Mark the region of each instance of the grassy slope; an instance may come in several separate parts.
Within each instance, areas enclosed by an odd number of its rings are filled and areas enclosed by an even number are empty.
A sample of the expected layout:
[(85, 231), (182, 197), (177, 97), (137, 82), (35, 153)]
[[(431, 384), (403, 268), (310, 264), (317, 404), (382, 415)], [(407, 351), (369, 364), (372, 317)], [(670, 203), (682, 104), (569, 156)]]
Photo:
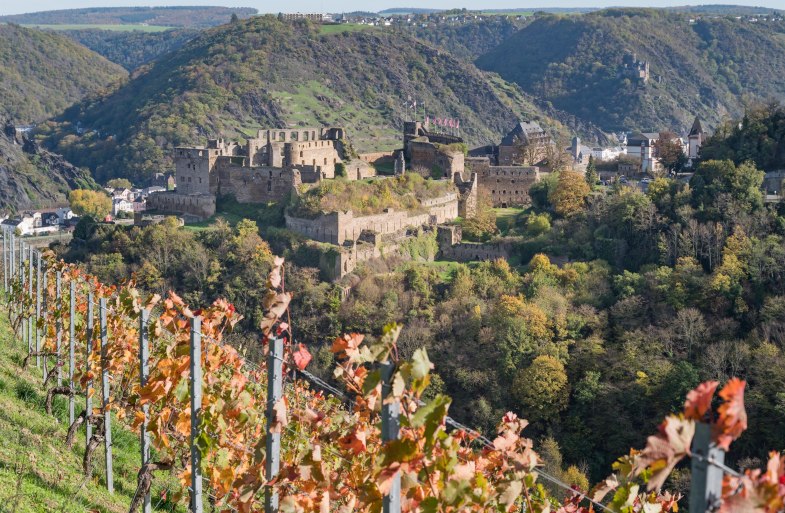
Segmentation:
[(95, 93), (109, 84), (126, 76), (127, 72), (117, 65), (60, 34), (12, 25), (0, 25), (0, 117), (7, 117), (18, 123), (36, 122), (57, 114), (90, 93)]
[[(0, 512), (31, 513), (56, 511), (64, 513), (107, 512), (126, 512), (135, 489), (139, 460), (139, 443), (136, 435), (114, 423), (113, 441), (115, 480), (115, 495), (107, 494), (102, 470), (104, 466), (103, 447), (96, 451), (93, 478), (85, 483), (81, 470), (81, 463), (84, 447), (84, 431), (82, 430), (73, 449), (68, 449), (64, 444), (67, 428), (67, 404), (65, 399), (55, 400), (56, 420), (44, 412), (45, 393), (41, 385), (40, 371), (33, 367), (23, 371), (20, 365), (25, 352), (20, 341), (12, 337), (5, 311), (0, 314), (0, 441)], [(152, 502), (156, 511), (183, 511), (160, 499), (164, 481), (160, 480), (154, 486)], [(82, 406), (82, 400), (76, 406)]]

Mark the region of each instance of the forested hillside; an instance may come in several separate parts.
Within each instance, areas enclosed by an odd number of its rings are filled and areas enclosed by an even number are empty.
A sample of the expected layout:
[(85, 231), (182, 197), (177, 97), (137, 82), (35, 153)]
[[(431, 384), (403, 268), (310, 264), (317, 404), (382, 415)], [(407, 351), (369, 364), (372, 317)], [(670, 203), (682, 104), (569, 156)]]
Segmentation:
[(98, 7), (92, 8), (55, 10), (4, 16), (0, 16), (0, 22), (23, 24), (64, 25), (74, 24), (79, 25), (86, 24), (97, 25), (130, 24), (141, 24), (177, 27), (209, 27), (229, 22), (233, 14), (241, 18), (245, 18), (256, 14), (258, 10), (251, 8), (234, 8), (215, 6), (166, 6), (162, 7)]
[(111, 61), (122, 66), (128, 71), (132, 71), (142, 65), (150, 62), (163, 55), (179, 48), (198, 34), (198, 30), (183, 29), (158, 32), (126, 31), (120, 31), (89, 29), (63, 31), (62, 33)]
[(11, 25), (0, 25), (0, 117), (9, 118), (20, 124), (37, 122), (58, 114), (88, 94), (98, 92), (127, 75), (122, 68), (63, 35)]
[[(745, 102), (756, 99), (781, 98), (785, 95), (785, 25), (781, 22), (752, 23), (734, 18), (703, 18), (691, 25), (688, 15), (661, 10), (625, 9), (610, 9), (579, 16), (541, 16), (476, 61), (480, 68), (497, 72), (504, 78), (518, 84), (527, 92), (553, 104), (557, 108), (593, 122), (606, 130), (638, 129), (655, 131), (667, 128), (686, 131), (695, 115), (701, 116), (708, 126), (715, 126), (728, 117), (741, 115)], [(625, 54), (650, 62), (650, 80), (645, 84), (622, 73)]]
[[(290, 25), (272, 16), (262, 16), (207, 30), (175, 52), (167, 55), (134, 75), (130, 81), (110, 93), (94, 96), (65, 112), (59, 122), (41, 130), (49, 136), (49, 144), (78, 165), (91, 167), (100, 182), (117, 174), (138, 179), (171, 167), (168, 151), (176, 144), (202, 144), (208, 136), (239, 137), (266, 126), (338, 124), (345, 127), (357, 150), (390, 149), (400, 146), (400, 123), (414, 114), (407, 108), (407, 98), (417, 98), (419, 116), (445, 116), (460, 119), (463, 134), (473, 146), (498, 140), (519, 118), (544, 117), (518, 89), (409, 36), (374, 30), (323, 35), (319, 27), (305, 22)], [(559, 128), (558, 123), (544, 118), (544, 125)], [(81, 136), (75, 127), (85, 129)]]
[(404, 29), (410, 31), (417, 37), (434, 45), (445, 49), (457, 58), (471, 61), (492, 50), (518, 31), (525, 23), (506, 16), (497, 16), (476, 22), (454, 25), (446, 23), (436, 25), (430, 24), (424, 28), (421, 24), (414, 24)]

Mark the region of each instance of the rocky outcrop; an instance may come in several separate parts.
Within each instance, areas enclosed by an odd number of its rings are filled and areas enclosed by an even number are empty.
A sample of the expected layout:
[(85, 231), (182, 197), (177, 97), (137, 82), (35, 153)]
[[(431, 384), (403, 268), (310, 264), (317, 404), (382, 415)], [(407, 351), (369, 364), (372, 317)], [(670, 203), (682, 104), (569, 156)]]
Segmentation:
[(68, 192), (76, 188), (90, 188), (96, 185), (87, 172), (72, 165), (61, 156), (41, 148), (34, 140), (23, 134), (18, 134), (12, 123), (0, 122), (4, 128), (0, 137), (0, 211), (10, 213), (28, 209), (38, 209), (66, 205)]

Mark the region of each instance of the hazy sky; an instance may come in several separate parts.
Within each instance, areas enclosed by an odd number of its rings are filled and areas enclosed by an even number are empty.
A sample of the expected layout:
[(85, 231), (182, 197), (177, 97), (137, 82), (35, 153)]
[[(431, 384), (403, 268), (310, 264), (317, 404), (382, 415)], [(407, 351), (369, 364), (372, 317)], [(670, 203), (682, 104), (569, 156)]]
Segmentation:
[(236, 0), (232, 1), (212, 0), (123, 0), (119, 1), (101, 0), (0, 0), (0, 14), (14, 14), (37, 11), (89, 7), (166, 5), (217, 5), (255, 7), (261, 12), (292, 12), (296, 11), (333, 12), (364, 10), (378, 11), (390, 7), (416, 7), (445, 8), (464, 7), (472, 9), (489, 8), (573, 7), (602, 7), (615, 5), (659, 7), (690, 4), (724, 4), (760, 6), (772, 8), (785, 9), (785, 0), (736, 0), (732, 1), (710, 0), (696, 2), (687, 0), (512, 0), (291, 0), (284, 2), (274, 2), (270, 0)]

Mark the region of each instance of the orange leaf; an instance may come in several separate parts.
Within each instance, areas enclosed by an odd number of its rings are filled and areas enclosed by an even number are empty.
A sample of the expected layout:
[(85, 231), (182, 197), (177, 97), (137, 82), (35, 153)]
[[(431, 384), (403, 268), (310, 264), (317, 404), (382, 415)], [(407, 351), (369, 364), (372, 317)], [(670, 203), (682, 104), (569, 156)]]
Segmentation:
[(353, 333), (351, 334), (345, 334), (341, 337), (337, 337), (331, 348), (331, 352), (338, 354), (352, 350), (356, 350), (364, 338), (364, 335)]
[(361, 453), (366, 450), (366, 442), (367, 436), (366, 432), (356, 428), (353, 432), (339, 439), (339, 442), (344, 450), (350, 450), (356, 454)]
[(731, 378), (726, 384), (724, 388), (719, 392), (719, 396), (725, 401), (718, 409), (719, 417), (715, 426), (714, 434), (714, 438), (718, 446), (727, 451), (731, 442), (739, 437), (747, 427), (747, 416), (744, 405), (744, 391), (746, 382), (737, 378)]
[(688, 393), (684, 408), (684, 414), (685, 418), (694, 420), (699, 422), (703, 420), (705, 415), (710, 409), (712, 400), (716, 389), (719, 383), (716, 381), (708, 381), (702, 383), (696, 388)]

